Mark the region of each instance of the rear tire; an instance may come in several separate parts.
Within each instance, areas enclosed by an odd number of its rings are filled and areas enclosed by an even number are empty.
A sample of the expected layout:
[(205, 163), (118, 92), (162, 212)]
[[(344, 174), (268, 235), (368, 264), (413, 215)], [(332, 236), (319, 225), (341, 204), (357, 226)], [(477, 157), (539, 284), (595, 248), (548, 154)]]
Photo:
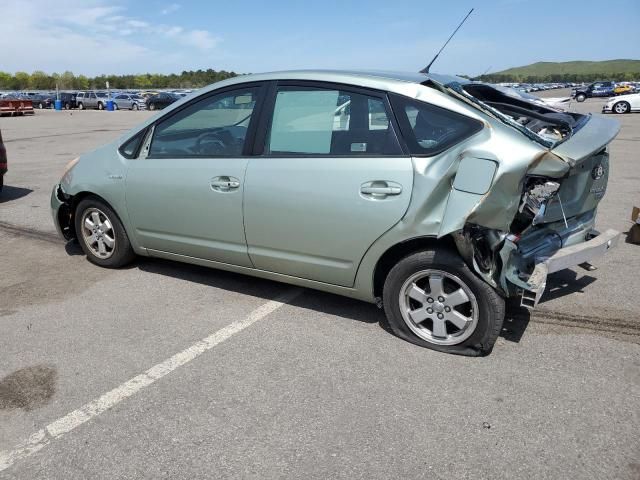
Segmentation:
[(139, 111), (139, 106), (136, 104), (133, 105), (133, 110), (137, 111), (138, 109)]
[(98, 108), (98, 110), (103, 110), (104, 108), (104, 106), (102, 102), (98, 102), (97, 106)]
[(617, 113), (618, 114), (622, 114), (629, 113), (630, 109), (630, 105), (628, 102), (624, 101), (619, 101), (614, 104), (612, 108), (613, 112)]
[(155, 103), (150, 103), (149, 107), (149, 111), (150, 110), (152, 111), (156, 109)]
[(78, 109), (80, 110), (84, 110), (84, 106), (82, 102), (81, 102), (79, 103), (78, 104)]
[(471, 356), (483, 356), (490, 353), (501, 330), (505, 312), (505, 302), (494, 289), (475, 275), (458, 254), (446, 249), (435, 249), (413, 253), (399, 261), (390, 271), (385, 281), (383, 292), (383, 302), (386, 318), (383, 325), (397, 336), (414, 344), (441, 352)]
[(577, 102), (584, 102), (586, 98), (586, 95), (582, 93), (578, 94), (577, 93), (576, 98), (575, 96)]
[(106, 268), (118, 268), (133, 262), (135, 254), (122, 223), (116, 213), (105, 202), (94, 196), (83, 199), (78, 205), (75, 214), (75, 231), (80, 245), (90, 262)]

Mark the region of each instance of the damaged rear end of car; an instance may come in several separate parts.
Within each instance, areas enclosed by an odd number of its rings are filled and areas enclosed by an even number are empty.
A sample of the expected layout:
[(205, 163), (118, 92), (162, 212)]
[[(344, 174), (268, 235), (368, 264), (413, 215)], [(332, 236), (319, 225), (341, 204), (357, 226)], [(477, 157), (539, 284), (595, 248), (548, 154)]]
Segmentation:
[(541, 105), (507, 95), (489, 85), (452, 83), (445, 85), (430, 81), (425, 84), (450, 95), (485, 114), (492, 138), (490, 145), (475, 145), (462, 153), (438, 236), (451, 235), (460, 253), (471, 268), (505, 297), (521, 297), (521, 305), (534, 309), (545, 290), (547, 275), (577, 265), (591, 268), (589, 262), (605, 253), (619, 242), (620, 233), (611, 229), (600, 234), (595, 228), (597, 206), (606, 191), (609, 173), (608, 145), (619, 132), (619, 123), (597, 116), (556, 111)]

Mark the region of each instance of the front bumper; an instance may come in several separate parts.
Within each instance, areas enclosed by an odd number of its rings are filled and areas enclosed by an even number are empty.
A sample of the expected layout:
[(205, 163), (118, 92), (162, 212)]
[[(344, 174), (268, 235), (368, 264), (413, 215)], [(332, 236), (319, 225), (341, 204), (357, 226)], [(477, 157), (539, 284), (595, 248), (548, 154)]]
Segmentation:
[(521, 300), (521, 305), (528, 308), (535, 308), (546, 288), (547, 275), (562, 270), (585, 263), (602, 256), (610, 250), (618, 245), (622, 233), (612, 229), (610, 229), (602, 233), (596, 235), (588, 241), (560, 249), (544, 261), (536, 264), (532, 273), (523, 289)]
[(70, 197), (66, 194), (60, 184), (56, 184), (53, 188), (50, 201), (51, 205), (53, 221), (57, 231), (60, 236), (67, 240), (73, 239), (72, 216), (71, 206), (68, 201)]
[(602, 109), (601, 113), (609, 113), (613, 112), (613, 111), (612, 107), (607, 106), (609, 105), (604, 105)]

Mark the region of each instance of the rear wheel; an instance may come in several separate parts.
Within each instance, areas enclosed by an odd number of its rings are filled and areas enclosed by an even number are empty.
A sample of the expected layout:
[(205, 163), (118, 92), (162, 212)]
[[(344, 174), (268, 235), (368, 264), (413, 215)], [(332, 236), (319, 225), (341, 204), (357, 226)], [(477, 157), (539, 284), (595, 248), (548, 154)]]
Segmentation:
[(45, 108), (44, 107), (43, 103), (41, 102), (38, 103), (38, 108), (41, 109)]
[(126, 232), (120, 220), (116, 214), (106, 203), (95, 197), (88, 197), (78, 204), (75, 215), (75, 229), (78, 240), (88, 260), (97, 265), (109, 268), (117, 268), (128, 264), (136, 257)]
[(69, 110), (70, 109), (70, 105), (68, 102), (64, 104), (64, 108), (65, 110)]
[(80, 110), (84, 110), (84, 106), (82, 102), (81, 102), (79, 103), (78, 104), (78, 109)]
[(445, 249), (435, 249), (414, 253), (401, 260), (389, 273), (386, 279), (383, 292), (383, 301), (386, 318), (386, 326), (399, 337), (418, 345), (442, 352), (473, 356), (485, 355), (490, 353), (500, 332), (504, 317), (504, 301), (495, 290), (476, 276), (456, 253)]
[(152, 111), (156, 109), (156, 107), (155, 103), (150, 103), (149, 106), (149, 110), (153, 110)]
[(628, 102), (624, 101), (620, 101), (620, 102), (615, 103), (612, 108), (612, 109), (615, 113), (622, 114), (628, 113), (630, 110), (630, 105)]
[(139, 110), (139, 108), (138, 104), (135, 104), (134, 102), (133, 106), (133, 110), (137, 110), (135, 111)]
[(103, 110), (104, 108), (104, 106), (102, 102), (98, 102), (98, 104), (97, 105), (99, 110)]
[(584, 102), (586, 98), (586, 95), (584, 93), (580, 93), (576, 95), (576, 101), (580, 102)]

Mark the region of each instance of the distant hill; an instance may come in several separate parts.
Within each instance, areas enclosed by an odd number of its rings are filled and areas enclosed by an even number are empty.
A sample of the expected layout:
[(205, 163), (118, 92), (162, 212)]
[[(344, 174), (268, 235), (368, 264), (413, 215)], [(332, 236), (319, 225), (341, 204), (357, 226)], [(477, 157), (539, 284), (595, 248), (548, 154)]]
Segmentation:
[(545, 81), (591, 81), (599, 79), (624, 80), (631, 80), (640, 79), (640, 60), (624, 59), (616, 59), (617, 60), (595, 61), (545, 62), (537, 62), (529, 65), (511, 68), (498, 72), (494, 72), (481, 77), (485, 80), (492, 81), (524, 81), (528, 82)]

